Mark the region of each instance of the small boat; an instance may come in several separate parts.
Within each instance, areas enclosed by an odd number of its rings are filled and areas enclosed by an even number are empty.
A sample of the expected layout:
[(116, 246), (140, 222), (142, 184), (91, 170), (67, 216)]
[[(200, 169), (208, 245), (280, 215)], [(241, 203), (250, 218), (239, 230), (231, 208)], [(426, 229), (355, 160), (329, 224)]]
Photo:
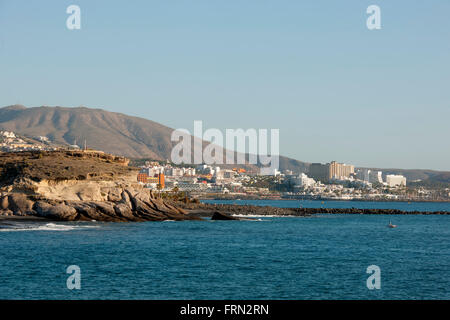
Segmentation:
[(391, 222), (391, 220), (388, 225), (389, 228), (396, 228), (397, 226), (398, 225), (393, 225)]

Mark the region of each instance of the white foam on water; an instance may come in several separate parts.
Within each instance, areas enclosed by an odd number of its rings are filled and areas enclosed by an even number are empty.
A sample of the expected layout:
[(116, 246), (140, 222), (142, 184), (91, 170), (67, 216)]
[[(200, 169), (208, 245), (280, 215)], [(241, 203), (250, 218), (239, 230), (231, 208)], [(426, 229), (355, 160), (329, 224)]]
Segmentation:
[(293, 215), (259, 215), (251, 214), (247, 215), (241, 214), (234, 214), (231, 216), (235, 217), (244, 218), (248, 217), (249, 218), (267, 218), (292, 217), (297, 217)]
[(10, 227), (4, 228), (0, 228), (0, 232), (6, 232), (29, 231), (68, 231), (80, 229), (97, 228), (99, 228), (97, 226), (75, 225), (69, 225), (52, 223), (48, 223), (44, 225), (31, 224), (25, 225), (21, 224), (13, 225)]

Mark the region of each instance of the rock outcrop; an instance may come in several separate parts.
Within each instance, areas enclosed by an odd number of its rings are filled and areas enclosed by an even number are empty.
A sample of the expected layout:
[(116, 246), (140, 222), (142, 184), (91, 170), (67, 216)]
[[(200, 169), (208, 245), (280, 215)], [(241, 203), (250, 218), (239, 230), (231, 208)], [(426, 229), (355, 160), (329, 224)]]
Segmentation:
[(0, 153), (0, 215), (36, 216), (54, 220), (75, 221), (139, 221), (190, 220), (200, 219), (173, 205), (166, 202), (150, 190), (145, 188), (136, 181), (138, 169), (129, 167), (126, 159), (97, 152), (83, 152), (63, 151), (49, 152)]
[(93, 201), (71, 200), (57, 200), (18, 193), (4, 194), (1, 199), (1, 207), (0, 214), (25, 216), (26, 215), (37, 216), (54, 220), (74, 221), (78, 220), (83, 221), (140, 221), (187, 220), (198, 220), (197, 216), (190, 215), (185, 211), (169, 204), (154, 195), (151, 191), (144, 188), (127, 188), (121, 193), (122, 197), (113, 201)]
[(218, 211), (215, 211), (212, 216), (211, 219), (212, 220), (240, 220), (239, 218), (231, 216), (231, 215)]

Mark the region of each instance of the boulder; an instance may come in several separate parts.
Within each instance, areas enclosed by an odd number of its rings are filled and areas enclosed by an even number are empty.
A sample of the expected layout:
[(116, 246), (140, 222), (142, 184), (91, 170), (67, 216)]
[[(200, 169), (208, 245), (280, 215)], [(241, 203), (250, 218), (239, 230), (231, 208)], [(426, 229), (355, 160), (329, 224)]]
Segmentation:
[(166, 203), (165, 204), (167, 208), (168, 208), (174, 212), (176, 212), (182, 215), (187, 215), (188, 213), (184, 209), (178, 208), (170, 204)]
[(132, 198), (131, 200), (133, 204), (135, 214), (148, 220), (153, 220), (158, 221), (167, 219), (167, 217), (162, 213), (157, 211), (152, 208), (146, 203), (136, 198)]
[(6, 210), (10, 207), (9, 206), (8, 196), (5, 195), (0, 198), (0, 210)]
[(136, 221), (138, 218), (134, 216), (132, 211), (129, 206), (124, 203), (119, 203), (114, 206), (114, 210), (116, 214), (117, 215), (126, 219), (129, 221)]
[(134, 194), (133, 193), (129, 193), (133, 195), (133, 198), (138, 199), (144, 202), (149, 202), (152, 197), (151, 196), (151, 192), (150, 194), (149, 190), (141, 190)]
[(241, 219), (234, 217), (231, 216), (222, 212), (216, 211), (215, 211), (212, 216), (211, 220), (241, 220)]
[(73, 206), (76, 210), (79, 216), (78, 218), (79, 220), (90, 221), (94, 220), (97, 221), (105, 221), (109, 222), (114, 221), (120, 221), (115, 218), (101, 212), (100, 207), (98, 207), (96, 202), (85, 202), (76, 201), (70, 202), (70, 206)]
[(107, 191), (107, 201), (114, 202), (118, 202), (122, 200), (122, 195), (121, 197), (122, 190), (118, 188), (109, 188)]
[(121, 196), (122, 200), (120, 202), (125, 204), (126, 205), (131, 209), (129, 210), (133, 210), (133, 205), (131, 201), (129, 193), (125, 190), (121, 193)]
[(30, 215), (34, 214), (33, 207), (34, 203), (28, 199), (26, 195), (24, 194), (18, 193), (14, 193), (9, 195), (8, 199), (9, 209), (14, 212), (15, 215)]
[(156, 210), (160, 211), (161, 212), (165, 212), (175, 214), (179, 214), (179, 212), (167, 206), (162, 199), (151, 199), (151, 205), (156, 208)]
[(12, 216), (13, 214), (13, 212), (11, 210), (7, 209), (5, 210), (0, 210), (0, 216)]
[(63, 204), (52, 205), (43, 201), (39, 201), (35, 204), (34, 208), (38, 216), (39, 216), (51, 219), (59, 220), (72, 221), (77, 219), (77, 213), (76, 209), (70, 206)]
[(112, 204), (108, 202), (92, 202), (93, 206), (94, 204), (97, 210), (98, 211), (106, 215), (113, 217), (117, 217), (113, 204)]

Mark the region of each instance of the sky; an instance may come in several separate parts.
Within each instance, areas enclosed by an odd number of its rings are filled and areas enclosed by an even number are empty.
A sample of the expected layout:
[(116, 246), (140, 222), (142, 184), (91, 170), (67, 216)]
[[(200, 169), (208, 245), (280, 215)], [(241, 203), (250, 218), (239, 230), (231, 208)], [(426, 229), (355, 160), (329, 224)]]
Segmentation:
[[(46, 1), (0, 0), (0, 106), (19, 104), (31, 107), (44, 105), (74, 107), (82, 105), (146, 118), (174, 128), (185, 128), (193, 131), (194, 120), (203, 120), (203, 128), (234, 129), (280, 129), (280, 153), (303, 161), (327, 163), (333, 160), (366, 167), (450, 170), (450, 124), (450, 0), (421, 1), (417, 0), (349, 0), (345, 1), (297, 0), (198, 0), (102, 1), (98, 0)], [(81, 30), (70, 30), (66, 27), (67, 7), (74, 4), (81, 8)], [(378, 5), (381, 10), (381, 30), (369, 30), (366, 25), (368, 5)]]

